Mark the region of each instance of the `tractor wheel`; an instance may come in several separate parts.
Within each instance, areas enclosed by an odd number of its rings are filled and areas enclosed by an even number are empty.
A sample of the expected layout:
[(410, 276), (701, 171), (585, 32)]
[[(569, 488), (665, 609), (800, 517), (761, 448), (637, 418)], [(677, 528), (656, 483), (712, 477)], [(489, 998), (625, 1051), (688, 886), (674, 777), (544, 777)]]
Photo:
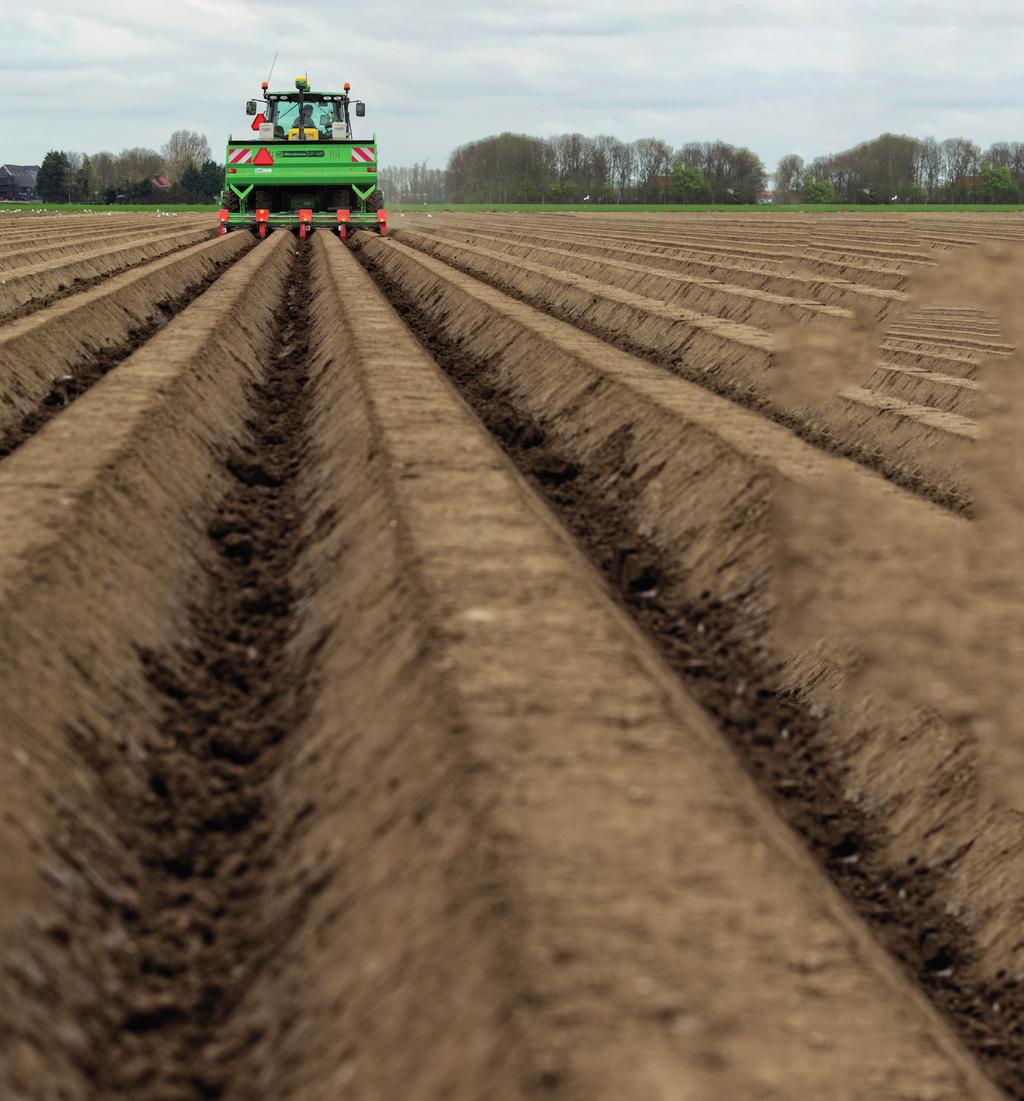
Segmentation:
[(222, 194), (222, 208), (227, 210), (231, 213), (238, 213), (240, 208), (238, 196), (228, 186)]
[(383, 207), (383, 190), (377, 189), (366, 199), (366, 212), (375, 213)]

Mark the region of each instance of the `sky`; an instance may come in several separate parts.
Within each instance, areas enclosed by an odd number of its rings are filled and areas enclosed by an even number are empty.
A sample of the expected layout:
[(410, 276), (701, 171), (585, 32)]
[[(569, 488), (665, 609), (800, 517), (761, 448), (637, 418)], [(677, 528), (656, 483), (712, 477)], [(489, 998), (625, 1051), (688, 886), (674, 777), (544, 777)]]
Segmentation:
[(457, 0), (379, 0), (363, 7), (308, 0), (268, 3), (257, 0), (48, 1), (37, 6), (18, 0), (0, 0), (0, 34), (4, 60), (0, 75), (0, 163), (37, 164), (49, 147), (91, 152), (141, 145), (159, 149), (176, 127), (204, 132), (217, 158), (228, 133), (248, 134), (243, 102), (257, 94), (278, 50), (272, 85), (286, 88), (305, 70), (314, 88), (337, 88), (347, 79), (368, 108), (361, 137), (377, 132), (382, 163), (444, 166), (453, 147), (504, 129), (546, 136), (573, 130), (622, 138), (661, 137), (677, 147), (688, 141), (721, 139), (754, 149), (770, 170), (786, 152), (810, 157), (848, 147), (887, 130), (925, 137), (967, 136), (981, 143), (1024, 139), (1024, 4), (1019, 0), (845, 0), (840, 6), (809, 0), (646, 1), (635, 8), (618, 0), (576, 0), (561, 11), (547, 0), (523, 0), (501, 5)]

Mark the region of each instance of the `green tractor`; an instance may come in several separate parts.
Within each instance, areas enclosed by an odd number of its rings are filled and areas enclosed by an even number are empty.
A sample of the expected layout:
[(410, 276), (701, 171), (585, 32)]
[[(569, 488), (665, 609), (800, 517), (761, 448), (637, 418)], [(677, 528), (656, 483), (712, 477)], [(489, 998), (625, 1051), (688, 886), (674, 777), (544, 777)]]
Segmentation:
[(218, 218), (219, 234), (243, 227), (263, 237), (276, 227), (294, 228), (302, 240), (316, 227), (329, 227), (345, 238), (350, 229), (363, 227), (386, 236), (387, 218), (377, 180), (377, 137), (356, 139), (352, 135), (351, 106), (357, 118), (365, 116), (365, 103), (350, 100), (350, 84), (345, 83), (343, 92), (313, 92), (306, 77), (298, 77), (293, 91), (270, 92), (268, 82), (262, 84), (263, 98), (248, 101), (246, 111), (252, 118), (253, 137), (242, 141), (232, 136), (227, 143), (225, 184)]

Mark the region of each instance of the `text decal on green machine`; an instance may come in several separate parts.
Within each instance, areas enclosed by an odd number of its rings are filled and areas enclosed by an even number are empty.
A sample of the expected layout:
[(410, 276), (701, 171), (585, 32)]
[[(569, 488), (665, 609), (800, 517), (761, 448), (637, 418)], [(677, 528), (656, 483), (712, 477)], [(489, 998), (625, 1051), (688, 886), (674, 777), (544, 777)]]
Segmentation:
[(326, 153), (322, 150), (285, 150), (280, 152), (276, 155), (284, 157), (324, 157)]

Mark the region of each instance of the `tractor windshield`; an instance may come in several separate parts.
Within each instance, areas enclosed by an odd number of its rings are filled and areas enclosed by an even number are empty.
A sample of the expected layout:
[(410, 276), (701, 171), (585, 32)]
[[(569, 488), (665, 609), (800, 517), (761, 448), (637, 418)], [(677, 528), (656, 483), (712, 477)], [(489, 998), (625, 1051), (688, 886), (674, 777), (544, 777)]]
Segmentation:
[[(302, 106), (302, 128), (314, 128), (322, 132), (330, 133), (332, 123), (343, 119), (340, 100), (307, 95)], [(272, 98), (269, 103), (270, 112), (268, 121), (272, 122), (286, 133), (292, 129), (300, 127), (300, 108), (297, 96), (295, 99)]]

